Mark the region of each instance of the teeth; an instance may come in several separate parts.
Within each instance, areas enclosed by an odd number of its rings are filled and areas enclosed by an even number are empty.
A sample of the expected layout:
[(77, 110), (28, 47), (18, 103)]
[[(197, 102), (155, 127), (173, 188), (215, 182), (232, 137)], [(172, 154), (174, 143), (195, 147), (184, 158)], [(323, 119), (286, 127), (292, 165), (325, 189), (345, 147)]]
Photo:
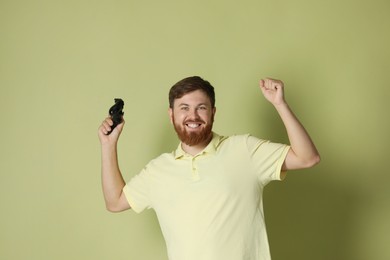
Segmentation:
[(190, 123), (192, 124), (187, 124), (188, 127), (192, 128), (196, 128), (200, 126), (200, 124)]

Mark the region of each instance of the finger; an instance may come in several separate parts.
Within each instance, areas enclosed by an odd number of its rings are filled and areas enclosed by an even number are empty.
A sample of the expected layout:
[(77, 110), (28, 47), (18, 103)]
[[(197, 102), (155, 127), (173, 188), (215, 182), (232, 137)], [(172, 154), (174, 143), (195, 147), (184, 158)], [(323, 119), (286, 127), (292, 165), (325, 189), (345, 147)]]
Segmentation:
[(102, 124), (101, 124), (98, 130), (100, 136), (101, 135), (107, 135), (108, 131), (104, 125)]
[(265, 84), (265, 80), (261, 79), (259, 82), (259, 86), (261, 91), (264, 93), (265, 93), (266, 89)]
[(112, 122), (108, 121), (109, 120), (105, 120), (102, 122), (102, 126), (107, 129), (107, 128), (111, 128)]
[(267, 80), (268, 86), (267, 84), (268, 89), (275, 90), (277, 90), (283, 87), (284, 84), (283, 83), (281, 80), (270, 78), (266, 78)]
[(104, 121), (105, 122), (109, 125), (112, 126), (113, 125), (113, 121), (111, 117), (107, 117)]
[(111, 129), (111, 127), (105, 124), (102, 124), (100, 128), (100, 130), (103, 134), (107, 135), (107, 134)]
[(262, 88), (264, 88), (265, 81), (262, 79), (259, 81), (259, 86)]
[(105, 119), (102, 123), (102, 125), (101, 125), (103, 130), (105, 131), (103, 132), (108, 132), (110, 131), (113, 124), (113, 121), (109, 118)]
[(267, 90), (274, 90), (273, 81), (272, 79), (268, 78), (266, 79), (266, 83), (265, 85)]
[(277, 79), (276, 84), (275, 86), (277, 90), (282, 90), (284, 86), (284, 83), (282, 81), (278, 80)]

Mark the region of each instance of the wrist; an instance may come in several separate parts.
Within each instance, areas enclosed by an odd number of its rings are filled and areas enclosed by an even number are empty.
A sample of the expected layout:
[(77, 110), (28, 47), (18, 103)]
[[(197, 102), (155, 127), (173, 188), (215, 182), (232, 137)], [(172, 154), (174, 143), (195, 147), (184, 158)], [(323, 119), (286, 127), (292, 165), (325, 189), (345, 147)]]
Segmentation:
[(273, 104), (274, 106), (277, 110), (287, 108), (289, 107), (286, 101), (284, 100), (281, 102), (275, 103)]
[(101, 145), (101, 149), (104, 151), (109, 151), (116, 150), (117, 148), (117, 142), (102, 142)]

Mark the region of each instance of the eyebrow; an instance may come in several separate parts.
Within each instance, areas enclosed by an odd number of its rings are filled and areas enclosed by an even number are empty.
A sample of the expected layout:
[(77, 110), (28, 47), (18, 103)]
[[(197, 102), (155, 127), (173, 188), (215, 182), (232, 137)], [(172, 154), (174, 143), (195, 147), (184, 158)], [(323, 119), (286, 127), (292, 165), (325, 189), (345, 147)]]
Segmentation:
[[(181, 107), (179, 106), (191, 106), (189, 104), (185, 103), (181, 103), (177, 106)], [(201, 103), (196, 106), (202, 106), (202, 105), (206, 106), (209, 104), (205, 103)]]

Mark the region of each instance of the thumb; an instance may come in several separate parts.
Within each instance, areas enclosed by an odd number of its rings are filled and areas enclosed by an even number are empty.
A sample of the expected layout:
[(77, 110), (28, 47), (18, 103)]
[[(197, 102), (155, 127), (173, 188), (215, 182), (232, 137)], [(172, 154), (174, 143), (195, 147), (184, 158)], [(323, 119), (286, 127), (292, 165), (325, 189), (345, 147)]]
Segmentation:
[(116, 128), (119, 129), (117, 130), (121, 132), (123, 129), (125, 122), (125, 121), (122, 117), (122, 122), (119, 124), (118, 124)]
[(125, 121), (122, 117), (122, 122), (115, 127), (112, 132), (114, 133), (115, 131), (115, 134), (120, 135), (121, 131), (122, 132), (125, 122)]

